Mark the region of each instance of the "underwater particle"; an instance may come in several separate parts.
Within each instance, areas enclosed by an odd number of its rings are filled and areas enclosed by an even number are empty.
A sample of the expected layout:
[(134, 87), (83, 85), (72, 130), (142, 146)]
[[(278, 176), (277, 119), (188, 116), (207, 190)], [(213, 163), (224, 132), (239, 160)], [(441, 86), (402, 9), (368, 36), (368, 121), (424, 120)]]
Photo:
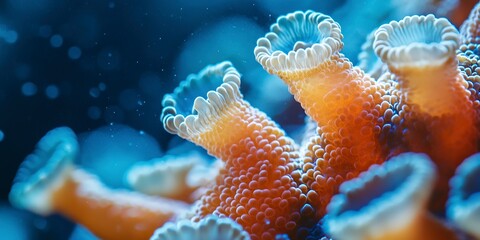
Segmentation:
[(47, 86), (45, 89), (45, 95), (48, 97), (46, 98), (52, 99), (56, 99), (59, 95), (59, 88), (55, 85), (54, 84)]
[(114, 70), (118, 68), (120, 63), (120, 54), (115, 50), (110, 48), (106, 48), (101, 51), (97, 56), (97, 63), (100, 68), (107, 71)]
[(150, 240), (164, 240), (168, 239), (183, 240), (201, 240), (205, 239), (212, 240), (250, 240), (250, 237), (247, 232), (243, 230), (242, 226), (229, 218), (220, 218), (214, 215), (208, 215), (207, 217), (198, 222), (193, 222), (189, 220), (181, 220), (175, 223), (168, 223), (156, 230)]
[(52, 32), (52, 27), (49, 25), (44, 25), (40, 27), (39, 26), (38, 32), (39, 36), (45, 38), (47, 38), (51, 36)]
[(121, 122), (124, 120), (125, 114), (123, 109), (118, 106), (114, 105), (110, 105), (105, 108), (104, 114), (104, 118), (105, 122), (109, 123), (114, 122)]
[(88, 108), (87, 113), (88, 117), (93, 120), (98, 120), (101, 116), (102, 111), (101, 111), (99, 107), (95, 106), (92, 106)]
[(80, 141), (80, 145), (82, 150), (79, 156), (79, 164), (98, 176), (105, 184), (111, 187), (129, 187), (124, 183), (125, 178), (124, 176), (129, 168), (134, 164), (141, 161), (145, 161), (163, 155), (157, 142), (153, 137), (146, 133), (141, 134), (136, 130), (123, 124), (114, 124), (110, 126), (105, 126), (85, 134)]
[(79, 59), (81, 56), (82, 52), (80, 48), (76, 46), (75, 46), (68, 48), (68, 55), (70, 59), (75, 60)]
[(479, 230), (480, 222), (480, 154), (478, 153), (467, 158), (457, 169), (454, 177), (450, 181), (450, 194), (447, 203), (447, 218), (453, 222), (461, 229), (475, 237), (476, 239), (480, 239), (480, 228)]
[(53, 35), (50, 39), (50, 43), (52, 47), (57, 48), (61, 47), (63, 43), (63, 37), (61, 36), (62, 35), (57, 34)]
[(37, 90), (37, 86), (32, 82), (27, 82), (23, 84), (21, 88), (22, 94), (26, 96), (32, 96), (36, 94), (38, 89)]
[(0, 132), (0, 142), (2, 142), (3, 141), (5, 136), (3, 131), (1, 129)]
[(454, 232), (439, 220), (434, 218), (428, 211), (426, 205), (432, 193), (436, 178), (436, 168), (427, 155), (415, 153), (403, 153), (387, 161), (382, 165), (372, 165), (369, 170), (360, 174), (358, 178), (353, 179), (342, 184), (338, 194), (333, 197), (327, 208), (327, 214), (324, 220), (324, 230), (335, 239), (362, 240), (377, 239), (457, 239)]

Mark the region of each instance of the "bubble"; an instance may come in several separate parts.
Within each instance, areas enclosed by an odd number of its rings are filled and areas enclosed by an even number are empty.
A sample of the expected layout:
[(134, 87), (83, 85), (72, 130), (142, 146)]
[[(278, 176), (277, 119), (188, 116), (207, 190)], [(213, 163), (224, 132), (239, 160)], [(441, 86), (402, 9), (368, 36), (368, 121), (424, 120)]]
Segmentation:
[(99, 90), (101, 91), (105, 91), (106, 89), (106, 84), (102, 82), (101, 81), (98, 85)]
[(100, 95), (100, 90), (98, 88), (92, 87), (94, 88), (90, 88), (89, 92), (90, 96), (92, 96), (94, 98), (98, 98)]
[(80, 58), (82, 53), (80, 48), (76, 46), (72, 46), (74, 47), (70, 47), (68, 51), (68, 55), (70, 59), (75, 60), (79, 59)]
[(57, 34), (53, 35), (50, 39), (50, 43), (52, 47), (57, 48), (61, 47), (63, 43), (63, 37), (60, 35)]
[(55, 85), (52, 84), (52, 85), (47, 86), (45, 90), (45, 95), (48, 97), (46, 98), (52, 99), (56, 99), (59, 95), (59, 88)]
[(22, 94), (26, 96), (32, 96), (36, 94), (38, 89), (37, 90), (37, 86), (33, 83), (31, 82), (27, 82), (23, 84), (21, 88)]
[(95, 106), (92, 106), (88, 108), (87, 113), (88, 117), (93, 120), (97, 120), (101, 117), (101, 113), (102, 113), (99, 107)]
[(4, 138), (4, 136), (5, 136), (3, 131), (1, 129), (0, 131), (0, 142), (2, 142)]
[(16, 42), (18, 38), (18, 35), (16, 31), (13, 30), (9, 30), (4, 33), (4, 39), (6, 42), (11, 44)]

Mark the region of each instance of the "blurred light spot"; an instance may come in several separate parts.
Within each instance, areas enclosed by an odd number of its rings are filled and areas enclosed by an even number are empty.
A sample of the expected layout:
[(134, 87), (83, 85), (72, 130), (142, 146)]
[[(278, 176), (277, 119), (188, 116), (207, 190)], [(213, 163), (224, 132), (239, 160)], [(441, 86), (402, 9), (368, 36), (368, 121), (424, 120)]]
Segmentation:
[(75, 60), (80, 58), (82, 53), (80, 48), (75, 46), (71, 47), (70, 47), (68, 51), (68, 55), (70, 59)]
[(15, 68), (15, 75), (18, 79), (23, 80), (27, 79), (30, 75), (31, 69), (29, 65), (25, 64), (21, 64)]
[(109, 8), (114, 8), (115, 7), (115, 3), (114, 2), (110, 2), (109, 4)]
[(88, 108), (87, 113), (88, 117), (92, 119), (93, 120), (98, 120), (101, 116), (101, 111), (99, 107), (96, 106), (92, 106)]
[(59, 95), (59, 90), (57, 86), (55, 85), (50, 85), (48, 86), (47, 86), (45, 90), (45, 95), (46, 93), (47, 98), (52, 99), (54, 99), (58, 97)]
[(98, 98), (100, 95), (100, 90), (98, 88), (92, 87), (94, 88), (90, 88), (89, 92), (90, 96), (92, 96), (94, 98)]
[(27, 82), (23, 84), (21, 88), (22, 93), (26, 96), (32, 96), (36, 94), (37, 92), (37, 87), (34, 83), (30, 82)]
[(12, 44), (16, 42), (18, 38), (18, 35), (16, 31), (8, 28), (6, 25), (2, 24), (0, 24), (0, 38), (4, 40), (7, 43)]
[(44, 25), (39, 28), (38, 33), (40, 37), (47, 38), (51, 36), (52, 32), (52, 30), (51, 26), (48, 25)]
[(0, 130), (0, 142), (3, 141), (5, 135), (4, 134), (2, 130)]
[(100, 90), (101, 91), (105, 91), (106, 89), (106, 84), (102, 82), (101, 81), (98, 85), (98, 87)]
[(63, 42), (63, 37), (60, 35), (57, 34), (53, 35), (50, 39), (50, 43), (52, 47), (57, 48), (62, 46)]
[(120, 56), (118, 52), (114, 50), (110, 49), (104, 49), (98, 54), (97, 59), (97, 63), (100, 68), (104, 70), (113, 70), (118, 68), (119, 66), (120, 60)]

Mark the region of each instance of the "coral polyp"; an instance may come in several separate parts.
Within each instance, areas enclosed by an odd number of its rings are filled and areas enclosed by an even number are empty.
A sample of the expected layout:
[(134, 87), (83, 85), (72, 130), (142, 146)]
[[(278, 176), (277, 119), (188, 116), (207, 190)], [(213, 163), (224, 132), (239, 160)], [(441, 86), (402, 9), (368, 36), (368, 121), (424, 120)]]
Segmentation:
[[(66, 129), (55, 129), (39, 142), (37, 151), (25, 160), (12, 190), (11, 201), (18, 206), (42, 214), (59, 212), (82, 224), (95, 234), (106, 239), (116, 239), (120, 236), (146, 240), (159, 227), (151, 239), (318, 239), (330, 237), (337, 239), (456, 239), (466, 234), (479, 235), (471, 223), (479, 222), (478, 207), (471, 199), (478, 199), (478, 156), (468, 157), (479, 151), (480, 81), (478, 69), (479, 3), (459, 31), (445, 18), (439, 18), (433, 15), (411, 16), (379, 26), (364, 46), (361, 68), (374, 68), (371, 75), (355, 65), (342, 52), (344, 43), (340, 24), (327, 15), (311, 11), (298, 11), (279, 17), (265, 36), (258, 39), (254, 52), (256, 60), (267, 72), (280, 78), (308, 116), (302, 142), (296, 142), (271, 118), (244, 99), (241, 88), (241, 74), (229, 60), (208, 66), (196, 74), (191, 74), (171, 93), (164, 96), (160, 120), (166, 131), (203, 148), (217, 160), (209, 166), (198, 155), (165, 156), (166, 160), (134, 165), (128, 176), (129, 183), (140, 193), (120, 192), (106, 188), (88, 173), (73, 164), (78, 148), (73, 132)], [(211, 167), (207, 177), (199, 171)], [(438, 217), (446, 212), (449, 220)], [(95, 222), (96, 217), (110, 222)], [(31, 164), (32, 157), (40, 159)], [(265, 88), (265, 94), (273, 94)]]

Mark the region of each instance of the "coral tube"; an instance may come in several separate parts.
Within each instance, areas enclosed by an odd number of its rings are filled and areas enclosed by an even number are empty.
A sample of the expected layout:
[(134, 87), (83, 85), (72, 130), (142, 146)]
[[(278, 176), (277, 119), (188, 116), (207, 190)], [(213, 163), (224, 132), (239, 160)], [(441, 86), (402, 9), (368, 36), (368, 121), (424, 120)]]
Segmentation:
[(480, 222), (480, 154), (478, 153), (466, 159), (458, 168), (454, 177), (450, 181), (451, 188), (448, 202), (447, 203), (447, 217), (451, 220), (461, 229), (475, 237), (476, 239), (480, 239), (480, 228), (479, 230)]
[(404, 128), (403, 135), (405, 141), (411, 151), (426, 152), (439, 167), (440, 176), (438, 190), (435, 194), (439, 194), (435, 208), (441, 208), (447, 196), (448, 179), (452, 176), (455, 168), (468, 156), (477, 151), (477, 129), (475, 122), (475, 114), (472, 103), (469, 99), (469, 93), (466, 89), (467, 85), (457, 68), (457, 60), (455, 52), (459, 45), (459, 35), (455, 27), (443, 18), (436, 19), (433, 15), (407, 17), (398, 22), (393, 21), (380, 27), (377, 31), (374, 46), (376, 54), (387, 64), (390, 71), (395, 74), (401, 88), (403, 103), (399, 105), (399, 114), (404, 120), (401, 128)]
[(124, 191), (110, 190), (103, 186), (97, 178), (81, 169), (76, 168), (73, 164), (78, 148), (75, 135), (70, 129), (64, 127), (54, 129), (41, 139), (35, 152), (27, 157), (18, 171), (10, 195), (10, 202), (18, 207), (30, 210), (38, 214), (47, 215), (53, 213), (59, 213), (86, 227), (101, 239), (147, 239), (153, 234), (154, 230), (178, 214), (186, 211), (188, 205), (175, 201), (151, 197)]
[[(191, 75), (175, 89), (173, 94), (166, 95), (163, 102), (163, 108), (162, 120), (167, 131), (178, 135), (204, 147), (212, 155), (223, 160), (225, 165), (216, 181), (216, 185), (201, 198), (194, 220), (199, 220), (209, 214), (232, 218), (251, 234), (252, 239), (274, 239), (275, 235), (292, 231), (296, 226), (296, 222), (301, 217), (299, 212), (302, 204), (306, 201), (293, 180), (289, 175), (296, 167), (299, 156), (292, 140), (284, 136), (284, 132), (262, 112), (250, 106), (248, 102), (244, 101), (239, 91), (240, 81), (239, 74), (228, 61), (213, 66), (209, 66), (196, 75)], [(206, 96), (206, 98), (195, 96)]]
[(440, 221), (429, 214), (426, 206), (433, 189), (436, 176), (435, 167), (425, 154), (404, 153), (393, 158), (380, 166), (376, 165), (372, 166), (367, 172), (363, 173), (357, 178), (344, 183), (340, 188), (340, 193), (334, 196), (328, 207), (328, 211), (324, 221), (324, 230), (330, 234), (334, 239), (365, 240), (378, 240), (382, 239), (397, 240), (409, 239), (413, 240), (432, 239), (457, 239), (454, 232)]
[[(308, 160), (304, 168), (303, 181), (317, 194), (312, 193), (311, 200), (315, 208), (323, 209), (332, 195), (344, 180), (354, 177), (374, 163), (381, 163), (385, 158), (386, 153), (382, 149), (379, 139), (383, 114), (390, 106), (390, 102), (385, 102), (382, 98), (386, 90), (384, 85), (376, 82), (357, 67), (353, 67), (351, 62), (339, 52), (343, 46), (340, 26), (328, 16), (308, 10), (307, 12), (296, 12), (278, 18), (277, 22), (271, 26), (271, 31), (257, 41), (257, 46), (254, 51), (257, 61), (270, 73), (278, 75), (288, 85), (290, 90), (311, 118), (319, 124), (321, 135), (321, 140), (314, 144), (312, 151), (315, 158)], [(321, 200), (316, 194), (326, 200)]]

